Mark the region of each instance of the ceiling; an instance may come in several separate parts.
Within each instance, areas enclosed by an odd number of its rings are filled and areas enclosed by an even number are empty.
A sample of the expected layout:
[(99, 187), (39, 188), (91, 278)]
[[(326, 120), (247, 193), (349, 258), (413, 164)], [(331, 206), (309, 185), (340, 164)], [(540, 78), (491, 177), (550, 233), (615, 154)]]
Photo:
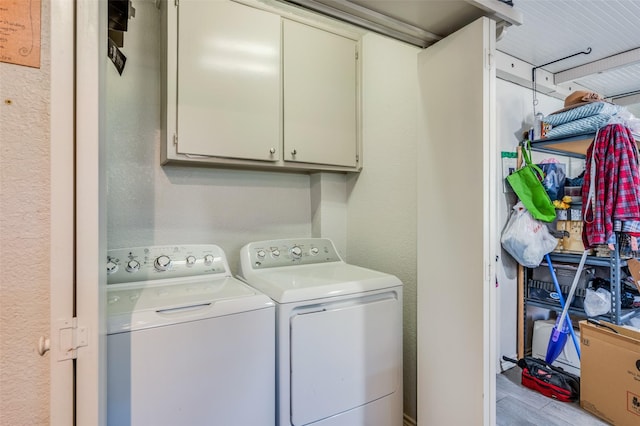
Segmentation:
[(640, 116), (640, 63), (640, 31), (637, 26), (640, 21), (640, 0), (514, 0), (514, 7), (523, 13), (523, 24), (519, 26), (510, 26), (497, 43), (497, 49), (532, 65), (539, 66), (591, 48), (591, 53), (579, 55), (542, 67), (555, 75), (555, 83), (568, 87), (574, 84), (587, 88), (628, 107), (636, 116)]
[[(346, 20), (344, 16), (355, 17), (353, 23), (374, 30), (422, 47), (432, 44), (481, 16), (489, 16), (496, 20), (500, 29), (497, 45), (498, 50), (533, 66), (552, 73), (555, 84), (567, 89), (576, 87), (590, 89), (625, 106), (636, 116), (640, 118), (640, 31), (637, 26), (640, 21), (640, 0), (513, 0), (513, 6), (505, 0), (286, 0)], [(555, 62), (559, 59), (586, 51), (591, 52)]]

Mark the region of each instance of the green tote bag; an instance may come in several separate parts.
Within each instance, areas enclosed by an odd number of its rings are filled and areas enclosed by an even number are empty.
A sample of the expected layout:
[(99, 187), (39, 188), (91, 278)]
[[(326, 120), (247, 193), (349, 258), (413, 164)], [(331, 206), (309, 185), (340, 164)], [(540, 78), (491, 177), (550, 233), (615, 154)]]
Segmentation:
[(524, 166), (506, 177), (507, 180), (522, 203), (534, 218), (546, 222), (552, 222), (556, 216), (555, 209), (542, 183), (544, 176), (544, 172), (536, 165), (532, 163), (530, 151), (530, 142), (527, 140), (527, 146), (522, 148), (522, 154), (524, 161)]

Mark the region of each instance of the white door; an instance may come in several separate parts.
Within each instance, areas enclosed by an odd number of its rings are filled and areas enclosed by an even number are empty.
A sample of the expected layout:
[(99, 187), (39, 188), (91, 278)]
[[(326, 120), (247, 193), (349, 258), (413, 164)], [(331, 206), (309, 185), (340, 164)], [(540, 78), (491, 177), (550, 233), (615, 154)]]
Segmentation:
[(494, 262), (496, 249), (495, 200), (496, 143), (495, 138), (495, 21), (482, 18), (421, 52), (418, 61), (424, 124), (424, 136), (418, 146), (418, 269), (418, 305), (417, 320), (418, 370), (417, 389), (418, 421), (420, 425), (495, 425), (495, 295)]

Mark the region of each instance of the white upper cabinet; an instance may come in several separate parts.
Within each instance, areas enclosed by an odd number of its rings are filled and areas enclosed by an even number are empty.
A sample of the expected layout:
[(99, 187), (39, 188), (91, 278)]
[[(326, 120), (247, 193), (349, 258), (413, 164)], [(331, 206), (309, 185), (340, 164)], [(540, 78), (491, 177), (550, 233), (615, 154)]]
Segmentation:
[(259, 3), (243, 4), (232, 1), (180, 0), (179, 6), (167, 1), (163, 24), (166, 50), (166, 65), (163, 83), (163, 128), (162, 161), (249, 168), (301, 171), (327, 170), (344, 171), (360, 171), (360, 163), (358, 67), (357, 52), (359, 36), (346, 30), (344, 24), (336, 24), (335, 29), (323, 18), (282, 6), (282, 10)]
[(280, 140), (280, 16), (228, 1), (181, 0), (178, 15), (178, 80), (177, 107), (178, 150), (180, 154), (202, 155), (273, 161), (278, 159)]
[(283, 20), (284, 124), (284, 157), (286, 161), (296, 161), (312, 163), (330, 164), (357, 167), (357, 89), (356, 85), (357, 67), (357, 44), (354, 40), (289, 20)]

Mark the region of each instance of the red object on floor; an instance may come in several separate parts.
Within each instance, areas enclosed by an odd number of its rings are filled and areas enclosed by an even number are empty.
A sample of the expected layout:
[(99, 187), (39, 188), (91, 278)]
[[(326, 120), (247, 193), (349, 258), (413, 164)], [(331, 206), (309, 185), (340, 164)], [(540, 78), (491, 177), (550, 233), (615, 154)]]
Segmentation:
[[(535, 390), (548, 397), (556, 399), (563, 402), (575, 402), (579, 397), (571, 390), (552, 384), (549, 380), (550, 373), (540, 370), (538, 372), (535, 376), (530, 373), (528, 369), (522, 369), (522, 385), (533, 390)], [(541, 379), (540, 376), (547, 377), (547, 379)]]
[(545, 396), (564, 402), (573, 402), (579, 400), (580, 390), (580, 378), (558, 367), (553, 366), (547, 363), (543, 360), (532, 357), (525, 357), (519, 360), (516, 360), (503, 356), (503, 360), (516, 363), (522, 370), (521, 382), (523, 386), (539, 392)]

